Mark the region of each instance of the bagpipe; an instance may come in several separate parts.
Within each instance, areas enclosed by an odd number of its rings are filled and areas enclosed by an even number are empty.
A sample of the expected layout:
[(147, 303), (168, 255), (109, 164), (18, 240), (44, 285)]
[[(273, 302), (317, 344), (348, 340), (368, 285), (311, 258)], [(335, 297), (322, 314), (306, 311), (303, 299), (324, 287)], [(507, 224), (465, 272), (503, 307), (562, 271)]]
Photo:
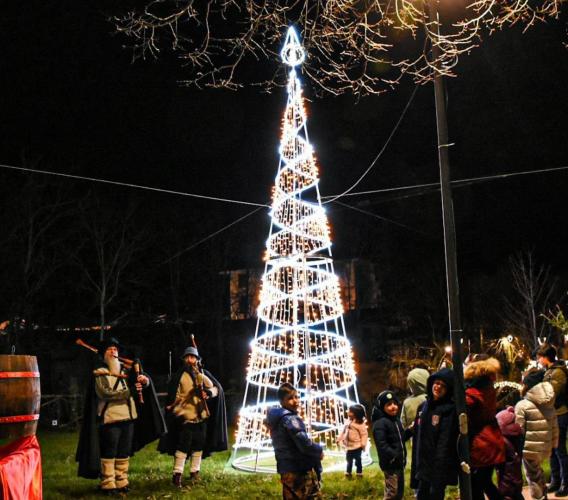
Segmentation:
[[(118, 360), (122, 363), (125, 369), (128, 373), (115, 375), (117, 378), (128, 379), (136, 388), (139, 403), (144, 405), (143, 390), (140, 384), (136, 385), (137, 377), (142, 374), (142, 365), (140, 359), (131, 359), (120, 356), (116, 356)], [(101, 354), (99, 350), (83, 341), (83, 340), (79, 338), (74, 342), (78, 345), (98, 354)]]
[[(208, 418), (210, 417), (210, 412), (205, 395), (205, 389), (203, 384), (204, 370), (201, 358), (198, 358), (197, 365), (198, 370), (201, 375), (201, 383), (197, 385), (196, 390)], [(191, 336), (192, 345), (197, 351), (197, 345), (195, 341), (195, 337), (192, 333)]]

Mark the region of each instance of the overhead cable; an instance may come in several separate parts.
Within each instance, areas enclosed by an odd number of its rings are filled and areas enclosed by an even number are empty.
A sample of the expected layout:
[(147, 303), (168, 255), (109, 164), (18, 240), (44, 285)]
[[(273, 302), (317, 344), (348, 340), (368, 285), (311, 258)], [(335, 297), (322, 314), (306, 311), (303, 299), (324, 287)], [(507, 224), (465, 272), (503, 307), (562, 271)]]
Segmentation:
[[(515, 172), (492, 175), (451, 181), (452, 186), (460, 187), (481, 182), (506, 178), (511, 177), (541, 173), (549, 173), (557, 171), (567, 170), (568, 166), (563, 166), (557, 167), (520, 172)], [(358, 196), (406, 190), (429, 188), (435, 188), (439, 189), (441, 183), (437, 182), (421, 184), (378, 189), (363, 191), (349, 193), (344, 196)], [(328, 203), (335, 200), (338, 196), (343, 196), (343, 194), (339, 195), (335, 195), (323, 196), (322, 199), (332, 199), (326, 203)]]
[(411, 231), (424, 235), (427, 235), (424, 232), (410, 226), (401, 223), (369, 211), (338, 201), (333, 202), (339, 205), (370, 216), (384, 221), (398, 226)]
[(401, 123), (415, 96), (418, 89), (418, 85), (416, 85), (398, 120), (380, 151), (375, 157), (369, 166), (357, 180), (347, 189), (341, 193), (332, 197), (324, 197), (327, 198), (332, 198), (324, 203), (330, 203), (342, 197), (347, 195), (363, 180), (376, 164), (386, 149)]
[(104, 179), (81, 176), (50, 171), (22, 167), (0, 164), (1, 168), (11, 169), (21, 171), (51, 175), (75, 179), (114, 185), (139, 189), (168, 194), (172, 194), (189, 197), (221, 202), (244, 205), (260, 207), (260, 208), (269, 207), (269, 205), (252, 202), (224, 198), (177, 191), (141, 185), (121, 182)]
[(228, 224), (216, 231), (203, 238), (186, 248), (178, 252), (172, 256), (160, 263), (160, 265), (165, 264), (187, 252), (202, 244), (224, 231), (237, 224), (261, 210), (265, 206), (261, 206)]

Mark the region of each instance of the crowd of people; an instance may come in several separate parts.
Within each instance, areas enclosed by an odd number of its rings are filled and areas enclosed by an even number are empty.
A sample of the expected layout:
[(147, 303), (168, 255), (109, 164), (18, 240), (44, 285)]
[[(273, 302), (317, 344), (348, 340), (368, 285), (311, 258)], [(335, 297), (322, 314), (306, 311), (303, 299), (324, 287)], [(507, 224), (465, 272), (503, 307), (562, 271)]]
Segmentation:
[[(523, 373), (522, 388), (515, 404), (498, 410), (496, 386), (501, 364), (495, 359), (483, 354), (468, 356), (463, 371), (469, 442), (469, 453), (464, 454), (459, 444), (460, 436), (454, 389), (455, 373), (448, 367), (431, 374), (424, 368), (415, 368), (408, 373), (407, 383), (410, 394), (402, 403), (395, 392), (386, 389), (378, 395), (371, 411), (370, 426), (384, 480), (384, 499), (401, 500), (405, 490), (405, 469), (410, 465), (410, 487), (418, 500), (444, 500), (448, 485), (457, 485), (459, 477), (470, 477), (473, 500), (518, 500), (523, 498), (523, 468), (532, 500), (544, 500), (551, 491), (558, 497), (568, 497), (568, 459), (566, 449), (566, 436), (568, 425), (568, 369), (563, 361), (558, 360), (555, 346), (544, 344), (535, 353), (537, 365)], [(92, 374), (85, 404), (85, 412), (76, 456), (81, 477), (98, 478), (100, 491), (111, 495), (129, 491), (129, 459), (137, 450), (160, 437), (158, 450), (173, 456), (172, 484), (182, 488), (185, 465), (189, 461), (190, 481), (198, 480), (202, 459), (212, 452), (227, 449), (226, 419), (222, 387), (212, 374), (201, 368), (199, 352), (195, 346), (187, 347), (182, 356), (183, 364), (170, 383), (164, 413), (160, 408), (150, 376), (132, 366), (127, 373), (119, 355), (120, 343), (111, 337), (100, 349), (101, 357)], [(321, 464), (326, 450), (311, 439), (299, 414), (300, 402), (299, 391), (286, 382), (278, 390), (280, 405), (268, 410), (266, 422), (271, 436), (285, 499), (321, 498)], [(369, 434), (365, 406), (356, 404), (349, 408), (348, 419), (337, 440), (346, 452), (346, 478), (352, 478), (354, 464), (356, 477), (363, 476), (362, 455), (367, 446)], [(546, 481), (543, 465), (544, 460), (550, 460), (550, 480)], [(407, 457), (407, 443), (410, 439), (412, 453)]]
[[(469, 456), (460, 456), (458, 443), (460, 436), (454, 393), (455, 373), (447, 367), (431, 374), (421, 367), (409, 371), (407, 379), (410, 396), (401, 403), (394, 392), (387, 390), (380, 393), (374, 403), (371, 414), (372, 433), (384, 479), (384, 500), (399, 500), (404, 497), (406, 469), (408, 462), (406, 441), (412, 440), (410, 463), (410, 486), (418, 500), (444, 500), (448, 485), (457, 485), (460, 475), (470, 477), (473, 500), (523, 500), (523, 468), (532, 500), (544, 500), (551, 491), (558, 497), (568, 497), (568, 467), (566, 449), (568, 371), (565, 362), (558, 360), (555, 346), (543, 344), (535, 354), (538, 365), (523, 373), (522, 388), (515, 405), (498, 410), (495, 384), (500, 371), (499, 361), (484, 354), (469, 356), (464, 367), (465, 399), (468, 424)], [(298, 392), (289, 384), (284, 384), (279, 391), (280, 407), (269, 410), (267, 423), (270, 430), (283, 489), (283, 499), (321, 498), (320, 481), (324, 449), (309, 439), (304, 423), (298, 414), (299, 400)], [(348, 420), (337, 441), (346, 449), (346, 477), (351, 478), (354, 461), (357, 476), (362, 476), (361, 455), (366, 446), (368, 432), (364, 406), (358, 404), (349, 407)], [(550, 460), (550, 481), (546, 482), (543, 466), (545, 460)], [(493, 480), (496, 472), (497, 484)]]

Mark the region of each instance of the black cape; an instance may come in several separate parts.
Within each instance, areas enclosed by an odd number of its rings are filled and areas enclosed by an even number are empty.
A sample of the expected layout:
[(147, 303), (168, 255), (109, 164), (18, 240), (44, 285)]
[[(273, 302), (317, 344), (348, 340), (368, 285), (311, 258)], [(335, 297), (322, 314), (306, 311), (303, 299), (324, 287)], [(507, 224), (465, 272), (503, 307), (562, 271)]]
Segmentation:
[[(218, 390), (218, 396), (207, 400), (210, 416), (207, 421), (207, 427), (206, 438), (203, 453), (203, 458), (206, 458), (214, 452), (224, 451), (228, 449), (228, 438), (226, 414), (225, 399), (223, 388), (217, 379), (207, 370), (203, 370), (204, 374), (211, 380)], [(176, 423), (176, 418), (174, 414), (166, 411), (167, 433), (161, 437), (158, 446), (158, 451), (171, 455), (175, 455), (179, 433), (179, 429)], [(175, 400), (177, 389), (185, 367), (181, 367), (172, 378), (168, 386), (168, 394), (166, 406), (171, 405)]]
[[(99, 428), (100, 424), (97, 415), (97, 399), (95, 391), (95, 377), (91, 375), (85, 396), (83, 420), (75, 459), (78, 463), (78, 476), (90, 479), (97, 479), (100, 475), (100, 459)], [(140, 404), (135, 390), (131, 390), (136, 406), (138, 417), (134, 422), (134, 434), (131, 455), (159, 437), (166, 432), (165, 420), (161, 412), (154, 386), (151, 379), (149, 385), (143, 389), (144, 404)]]

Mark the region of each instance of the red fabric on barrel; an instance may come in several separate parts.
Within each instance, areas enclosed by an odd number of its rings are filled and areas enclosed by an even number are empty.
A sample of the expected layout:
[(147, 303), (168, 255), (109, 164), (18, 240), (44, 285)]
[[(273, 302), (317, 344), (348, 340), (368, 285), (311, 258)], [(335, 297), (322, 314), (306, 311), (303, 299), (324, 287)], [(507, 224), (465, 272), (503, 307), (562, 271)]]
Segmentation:
[(17, 372), (12, 372), (0, 371), (0, 378), (39, 378), (41, 374), (37, 371)]
[(22, 415), (8, 416), (0, 417), (0, 424), (8, 423), (16, 423), (23, 422), (34, 421), (39, 419), (39, 414), (35, 414), (33, 415)]
[(4, 446), (0, 447), (0, 483), (4, 500), (42, 500), (42, 477), (41, 456), (39, 444), (35, 435), (21, 438)]

